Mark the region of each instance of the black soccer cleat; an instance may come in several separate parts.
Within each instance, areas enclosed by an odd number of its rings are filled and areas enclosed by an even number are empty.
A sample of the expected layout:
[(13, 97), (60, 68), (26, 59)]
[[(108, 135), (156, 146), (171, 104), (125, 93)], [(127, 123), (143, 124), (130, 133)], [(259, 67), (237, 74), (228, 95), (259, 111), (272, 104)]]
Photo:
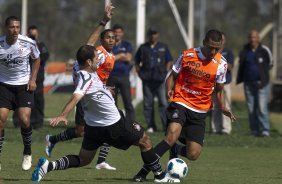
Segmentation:
[(146, 180), (146, 178), (139, 175), (135, 175), (132, 180), (134, 182), (145, 182)]

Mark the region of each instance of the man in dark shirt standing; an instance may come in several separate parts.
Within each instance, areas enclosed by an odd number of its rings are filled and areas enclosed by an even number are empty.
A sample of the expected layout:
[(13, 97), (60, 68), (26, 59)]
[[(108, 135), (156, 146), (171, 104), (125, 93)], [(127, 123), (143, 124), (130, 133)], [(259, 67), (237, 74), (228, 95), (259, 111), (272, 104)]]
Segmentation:
[(115, 35), (115, 41), (116, 41), (115, 45), (112, 50), (115, 56), (115, 62), (114, 67), (107, 82), (109, 86), (115, 86), (114, 90), (116, 95), (114, 96), (115, 98), (116, 106), (117, 104), (117, 94), (120, 92), (123, 102), (125, 111), (126, 119), (129, 122), (133, 122), (135, 119), (135, 112), (134, 108), (132, 104), (131, 92), (130, 79), (129, 81), (130, 72), (131, 68), (132, 70), (132, 51), (133, 51), (131, 43), (125, 40), (123, 40), (124, 33), (124, 29), (121, 25), (117, 24), (113, 26), (113, 30)]
[(269, 94), (270, 96), (269, 71), (272, 66), (272, 56), (269, 48), (261, 44), (259, 34), (257, 30), (251, 30), (248, 36), (249, 42), (245, 45), (240, 53), (239, 68), (237, 76), (237, 84), (243, 82), (244, 82), (244, 88), (246, 100), (248, 105), (249, 119), (251, 134), (255, 136), (262, 136), (266, 137), (270, 135), (269, 130), (270, 128), (269, 123), (268, 106)]
[(144, 104), (144, 114), (146, 122), (148, 126), (147, 132), (151, 133), (157, 130), (154, 118), (154, 97), (156, 96), (158, 97), (159, 111), (162, 124), (164, 130), (166, 127), (166, 117), (165, 112), (168, 105), (166, 94), (165, 85), (165, 78), (169, 69), (171, 68), (172, 64), (172, 57), (168, 48), (164, 43), (159, 42), (159, 33), (156, 28), (150, 27), (147, 32), (149, 40), (145, 43), (140, 46), (137, 52), (135, 57), (136, 65), (136, 70), (138, 74), (142, 81), (143, 86)]

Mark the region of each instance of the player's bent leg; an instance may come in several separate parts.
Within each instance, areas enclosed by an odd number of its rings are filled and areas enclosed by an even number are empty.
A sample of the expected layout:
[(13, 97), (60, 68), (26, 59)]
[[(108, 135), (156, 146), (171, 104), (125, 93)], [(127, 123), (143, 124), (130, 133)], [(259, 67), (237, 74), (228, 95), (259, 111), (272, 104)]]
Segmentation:
[(35, 181), (40, 182), (44, 176), (45, 175), (49, 172), (55, 170), (64, 170), (69, 168), (73, 168), (80, 167), (87, 165), (92, 161), (95, 155), (96, 151), (96, 150), (89, 151), (82, 148), (81, 149), (79, 155), (68, 155), (58, 159), (54, 161), (48, 161), (48, 160), (44, 158), (40, 158), (36, 168), (35, 169), (32, 175), (32, 181)]
[(30, 120), (31, 108), (27, 107), (21, 107), (17, 109), (19, 110), (18, 111), (19, 123), (21, 127), (21, 133), (23, 141), (24, 147), (23, 155), (22, 168), (24, 170), (28, 170), (31, 168), (32, 164), (31, 148), (32, 140), (32, 128), (30, 124)]
[(174, 145), (178, 139), (180, 135), (182, 129), (182, 125), (176, 122), (172, 122), (170, 123), (169, 123), (166, 134), (166, 136), (164, 140), (170, 145), (170, 147)]
[(141, 151), (144, 152), (150, 150), (152, 148), (152, 144), (149, 136), (144, 132), (143, 137), (139, 140), (138, 145)]
[[(172, 122), (168, 125), (167, 134), (164, 140), (159, 143), (154, 149), (156, 154), (160, 157), (162, 157), (164, 153), (170, 149), (172, 145), (176, 142), (180, 134), (182, 128), (181, 124)], [(140, 182), (145, 181), (146, 177), (151, 170), (145, 163), (142, 168), (139, 171), (133, 178), (133, 181), (138, 182)]]
[(193, 161), (198, 159), (201, 153), (202, 149), (202, 145), (198, 143), (193, 141), (188, 141), (187, 139), (186, 144), (186, 152), (187, 152), (186, 156), (188, 159)]
[(45, 151), (46, 155), (49, 157), (51, 157), (51, 154), (56, 143), (73, 139), (74, 138), (83, 137), (84, 131), (84, 125), (79, 125), (77, 124), (75, 128), (68, 128), (65, 130), (56, 135), (46, 135), (45, 142), (46, 142)]
[(97, 150), (96, 149), (94, 150), (87, 150), (83, 148), (81, 148), (79, 155), (80, 161), (80, 165), (79, 165), (80, 167), (85, 166), (89, 164), (90, 164), (93, 159), (95, 155)]
[[(169, 182), (179, 182), (179, 179), (170, 178), (166, 173), (162, 171), (161, 165), (159, 161), (160, 160), (160, 156), (158, 156), (152, 146), (152, 145), (151, 141), (149, 137), (145, 132), (143, 136), (140, 140), (138, 145), (139, 145), (141, 152), (142, 159), (144, 163), (145, 166), (151, 170), (152, 170), (155, 176), (155, 182), (162, 182), (160, 183)], [(142, 178), (137, 178), (137, 176), (135, 176), (134, 179), (134, 181), (138, 182), (142, 182), (146, 180)]]

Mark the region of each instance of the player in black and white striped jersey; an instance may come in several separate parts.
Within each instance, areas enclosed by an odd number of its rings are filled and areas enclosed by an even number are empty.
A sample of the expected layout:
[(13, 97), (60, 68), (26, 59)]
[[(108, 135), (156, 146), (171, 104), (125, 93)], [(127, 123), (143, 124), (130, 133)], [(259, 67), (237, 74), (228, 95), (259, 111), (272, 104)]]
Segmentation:
[[(34, 92), (36, 89), (36, 79), (40, 64), (40, 60), (39, 56), (40, 54), (35, 41), (25, 36), (19, 34), (20, 30), (20, 19), (14, 16), (9, 16), (5, 22), (5, 27), (6, 35), (0, 37), (0, 113), (0, 154), (1, 152), (4, 140), (4, 127), (8, 117), (10, 110), (18, 110), (19, 114), (19, 123), (21, 127), (21, 132), (24, 146), (22, 168), (24, 170), (29, 170), (32, 164), (31, 163), (32, 158), (31, 155), (32, 131), (30, 124), (30, 120), (31, 108), (33, 105)], [(32, 66), (32, 70), (29, 61), (29, 57), (33, 59)]]

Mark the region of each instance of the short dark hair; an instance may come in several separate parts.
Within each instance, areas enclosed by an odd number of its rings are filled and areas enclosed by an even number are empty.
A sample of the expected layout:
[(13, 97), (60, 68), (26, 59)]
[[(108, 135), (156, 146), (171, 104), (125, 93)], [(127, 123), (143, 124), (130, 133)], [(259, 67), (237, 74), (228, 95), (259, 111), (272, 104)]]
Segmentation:
[(124, 30), (123, 26), (119, 24), (115, 24), (112, 29), (114, 30), (121, 29), (123, 31)]
[(111, 32), (115, 32), (111, 29), (105, 29), (105, 30), (101, 32), (100, 37), (101, 40), (103, 40), (106, 34), (106, 33)]
[(87, 59), (91, 59), (91, 60), (95, 57), (95, 53), (93, 52), (97, 49), (93, 46), (89, 45), (84, 45), (82, 46), (81, 46), (78, 50), (76, 54), (76, 58), (77, 60), (79, 65), (84, 65)]
[(218, 42), (222, 41), (222, 32), (219, 32), (221, 31), (214, 29), (212, 29), (208, 31), (205, 36), (204, 41), (209, 41), (211, 39), (213, 41)]
[(34, 29), (38, 30), (37, 26), (33, 25), (30, 25), (28, 28), (28, 30), (33, 30)]
[(14, 16), (10, 16), (6, 18), (5, 22), (5, 26), (8, 26), (9, 25), (11, 21), (20, 21), (20, 19), (18, 17)]

